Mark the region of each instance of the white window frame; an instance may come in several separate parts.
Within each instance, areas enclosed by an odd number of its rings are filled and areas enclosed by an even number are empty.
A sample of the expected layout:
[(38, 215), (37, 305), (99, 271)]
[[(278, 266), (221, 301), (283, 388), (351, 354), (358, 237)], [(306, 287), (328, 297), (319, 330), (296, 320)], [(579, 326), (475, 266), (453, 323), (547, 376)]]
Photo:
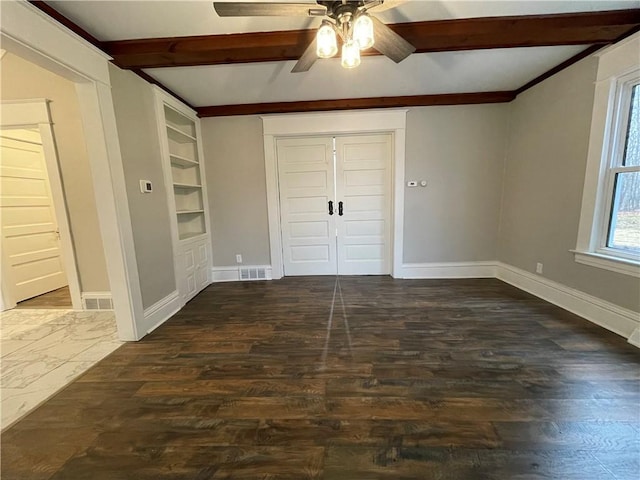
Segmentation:
[(640, 60), (637, 53), (640, 48), (640, 34), (635, 34), (627, 39), (600, 52), (593, 111), (579, 231), (576, 248), (573, 252), (577, 262), (633, 276), (640, 277), (640, 257), (630, 252), (607, 246), (615, 177), (618, 172), (640, 171), (640, 167), (622, 167), (622, 161), (629, 117), (631, 88), (640, 82)]

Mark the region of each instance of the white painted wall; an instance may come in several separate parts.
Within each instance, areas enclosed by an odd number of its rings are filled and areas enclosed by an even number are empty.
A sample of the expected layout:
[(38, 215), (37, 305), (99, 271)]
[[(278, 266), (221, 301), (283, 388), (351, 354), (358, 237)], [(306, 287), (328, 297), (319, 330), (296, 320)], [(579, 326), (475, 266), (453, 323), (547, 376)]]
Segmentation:
[(543, 274), (546, 278), (636, 312), (640, 311), (640, 284), (638, 278), (576, 263), (570, 250), (575, 248), (576, 244), (587, 158), (597, 66), (597, 57), (590, 56), (520, 95), (510, 105), (510, 125), (499, 241), (499, 260), (529, 272), (535, 272), (537, 262), (544, 263)]
[(212, 255), (214, 266), (227, 266), (236, 265), (235, 254), (240, 253), (243, 257), (243, 263), (247, 265), (270, 265), (266, 183), (264, 159), (262, 121), (259, 116), (237, 116), (239, 117), (203, 118), (201, 123), (211, 221)]
[[(176, 290), (170, 225), (166, 189), (163, 176), (160, 147), (154, 110), (154, 96), (152, 86), (133, 73), (119, 68), (113, 65), (109, 65), (113, 100), (124, 170), (126, 187), (135, 247), (136, 260), (138, 268), (143, 305), (145, 309), (150, 307)], [(150, 180), (153, 185), (153, 192), (143, 194), (140, 190), (140, 180)]]
[(405, 180), (427, 180), (427, 187), (405, 188), (405, 206), (404, 263), (461, 262), (493, 260), (497, 259), (497, 243), (508, 112), (508, 104), (410, 108), (407, 119), (407, 143)]
[[(405, 179), (427, 179), (427, 188), (405, 188), (404, 263), (496, 260), (497, 254), (497, 236), (508, 111), (508, 105), (470, 105), (464, 106), (410, 108), (407, 115)], [(203, 118), (202, 127), (212, 224), (213, 259), (216, 266), (235, 266), (235, 253), (242, 253), (244, 264), (262, 265), (270, 263), (262, 127), (261, 119), (257, 116)]]

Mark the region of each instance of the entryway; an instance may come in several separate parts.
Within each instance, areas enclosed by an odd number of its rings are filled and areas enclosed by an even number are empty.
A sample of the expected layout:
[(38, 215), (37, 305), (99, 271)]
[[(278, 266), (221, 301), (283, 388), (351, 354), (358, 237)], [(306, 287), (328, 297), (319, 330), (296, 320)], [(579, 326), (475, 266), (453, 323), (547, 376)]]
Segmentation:
[(284, 274), (288, 276), (303, 275), (382, 275), (391, 273), (391, 192), (392, 138), (390, 134), (345, 135), (280, 138), (276, 142), (280, 199), (280, 225), (282, 238)]

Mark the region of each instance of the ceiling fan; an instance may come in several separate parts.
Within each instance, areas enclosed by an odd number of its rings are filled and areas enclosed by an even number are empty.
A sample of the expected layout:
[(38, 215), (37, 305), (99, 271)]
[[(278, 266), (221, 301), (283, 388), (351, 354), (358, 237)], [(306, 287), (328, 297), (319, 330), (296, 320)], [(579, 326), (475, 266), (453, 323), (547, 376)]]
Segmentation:
[(342, 67), (353, 68), (360, 64), (360, 51), (372, 47), (398, 64), (417, 49), (375, 17), (369, 14), (397, 7), (403, 0), (319, 0), (315, 3), (251, 2), (213, 2), (214, 8), (218, 15), (222, 17), (267, 16), (289, 16), (324, 17), (315, 38), (302, 55), (292, 70), (293, 73), (307, 72), (318, 58), (330, 58), (338, 53), (337, 36), (342, 40)]

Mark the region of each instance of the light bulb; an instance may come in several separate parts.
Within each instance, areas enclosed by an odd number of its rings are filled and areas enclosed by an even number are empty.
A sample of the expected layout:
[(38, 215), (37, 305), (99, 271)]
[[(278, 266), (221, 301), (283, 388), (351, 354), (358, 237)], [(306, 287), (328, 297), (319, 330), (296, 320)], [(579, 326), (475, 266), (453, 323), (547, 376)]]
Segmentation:
[(349, 40), (343, 44), (342, 51), (342, 58), (341, 63), (344, 68), (354, 68), (360, 65), (360, 52), (358, 47), (353, 40)]
[(374, 44), (374, 27), (371, 18), (363, 14), (358, 17), (355, 21), (353, 29), (353, 37), (360, 50), (364, 50), (373, 46)]
[(338, 51), (336, 34), (332, 26), (326, 23), (325, 23), (318, 29), (317, 36), (317, 45), (316, 52), (318, 57), (323, 58), (329, 58), (335, 55)]

